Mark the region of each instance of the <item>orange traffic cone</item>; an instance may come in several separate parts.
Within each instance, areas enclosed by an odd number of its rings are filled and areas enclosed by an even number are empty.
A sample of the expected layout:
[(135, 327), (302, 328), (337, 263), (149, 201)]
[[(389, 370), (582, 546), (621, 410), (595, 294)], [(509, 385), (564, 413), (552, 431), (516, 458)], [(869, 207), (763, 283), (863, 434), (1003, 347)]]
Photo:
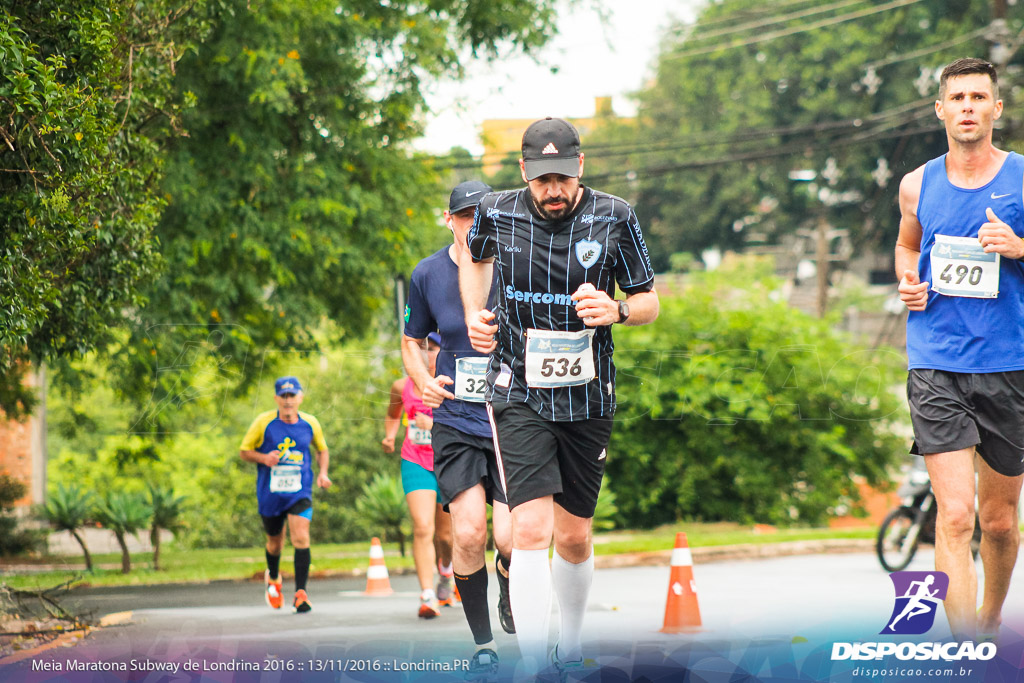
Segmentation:
[(662, 633), (681, 633), (694, 630), (702, 625), (693, 575), (692, 557), (688, 544), (686, 534), (678, 531), (676, 538), (675, 547), (672, 554), (671, 569), (664, 622)]
[(389, 595), (393, 593), (390, 583), (388, 571), (384, 561), (384, 555), (379, 537), (373, 537), (369, 554), (369, 566), (367, 572), (367, 583), (364, 595)]

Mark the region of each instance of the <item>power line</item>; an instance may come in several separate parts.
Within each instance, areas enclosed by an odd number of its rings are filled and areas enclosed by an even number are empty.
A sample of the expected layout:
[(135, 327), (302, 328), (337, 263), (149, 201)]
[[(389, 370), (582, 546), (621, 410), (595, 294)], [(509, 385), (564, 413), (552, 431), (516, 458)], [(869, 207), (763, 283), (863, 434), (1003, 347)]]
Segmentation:
[[(791, 144), (760, 151), (736, 154), (710, 159), (695, 160), (662, 167), (643, 169), (630, 169), (639, 176), (654, 177), (673, 174), (677, 172), (766, 159), (804, 153), (807, 149), (807, 144)], [(851, 138), (841, 138), (832, 142), (830, 148), (854, 146), (862, 143), (941, 132), (932, 126), (928, 126), (857, 139)], [(623, 172), (613, 172), (586, 177), (589, 184), (609, 180), (623, 180)]]
[[(861, 117), (813, 123), (747, 130), (732, 134), (717, 134), (698, 133), (655, 143), (640, 143), (634, 141), (588, 146), (583, 150), (588, 157), (600, 159), (612, 157), (677, 151), (756, 141), (768, 138), (791, 135), (806, 135), (834, 131), (841, 133), (864, 130), (880, 124), (889, 124), (901, 125), (907, 122), (900, 117), (909, 116), (908, 120), (914, 120), (932, 111), (932, 98), (924, 97), (884, 111)], [(472, 163), (438, 164), (441, 169), (469, 169), (476, 168), (485, 163), (482, 158)], [(430, 161), (436, 162), (444, 158), (432, 157)], [(506, 158), (511, 152), (500, 155)]]
[(915, 4), (923, 0), (894, 0), (889, 3), (831, 18), (821, 20), (800, 26), (767, 33), (742, 40), (734, 40), (728, 43), (698, 48), (663, 56), (660, 60), (679, 59), (707, 54), (725, 49), (732, 49), (769, 41), (866, 17), (875, 14)]
[(940, 44), (920, 49), (900, 55), (896, 55), (872, 62), (867, 63), (863, 65), (863, 69), (879, 68), (893, 64), (913, 59), (937, 52), (985, 35), (989, 29), (986, 25), (985, 27), (957, 36), (950, 40)]
[[(694, 33), (689, 38), (695, 41), (722, 36), (754, 29), (758, 29), (792, 20), (824, 13), (858, 4), (863, 4), (866, 0), (841, 0), (828, 5), (817, 6), (794, 12), (769, 18), (737, 25), (704, 33)], [(699, 29), (704, 25), (697, 23), (692, 29)], [(677, 29), (672, 32), (681, 33), (686, 29)]]

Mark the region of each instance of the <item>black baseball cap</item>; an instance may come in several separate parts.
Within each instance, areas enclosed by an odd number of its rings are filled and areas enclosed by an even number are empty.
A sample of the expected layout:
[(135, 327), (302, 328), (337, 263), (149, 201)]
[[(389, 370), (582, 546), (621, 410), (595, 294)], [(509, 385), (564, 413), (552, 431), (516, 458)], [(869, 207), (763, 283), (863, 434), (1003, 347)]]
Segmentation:
[(522, 143), (522, 157), (524, 161), (526, 177), (529, 181), (546, 174), (553, 173), (570, 177), (579, 177), (580, 138), (578, 132), (572, 124), (563, 119), (548, 117), (531, 124), (524, 133)]
[(454, 188), (450, 196), (449, 203), (449, 213), (455, 213), (469, 207), (478, 205), (485, 194), (489, 193), (492, 189), (490, 186), (480, 181), (473, 180), (461, 183)]

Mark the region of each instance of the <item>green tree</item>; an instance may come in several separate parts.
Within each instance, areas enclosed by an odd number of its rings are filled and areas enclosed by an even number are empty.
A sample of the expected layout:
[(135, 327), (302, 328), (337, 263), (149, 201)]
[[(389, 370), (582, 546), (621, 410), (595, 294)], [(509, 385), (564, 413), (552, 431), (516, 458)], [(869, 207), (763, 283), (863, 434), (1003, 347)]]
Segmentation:
[[(932, 0), (888, 6), (813, 0), (798, 7), (748, 0), (727, 0), (707, 4), (693, 25), (675, 25), (665, 32), (653, 79), (637, 94), (638, 114), (634, 125), (610, 124), (598, 129), (585, 143), (589, 181), (635, 203), (657, 270), (667, 270), (674, 252), (699, 253), (708, 247), (737, 248), (747, 244), (775, 244), (823, 210), (838, 227), (848, 228), (857, 244), (871, 243), (889, 250), (898, 227), (893, 208), (901, 175), (945, 151), (945, 136), (932, 111), (937, 94), (937, 70), (959, 56), (988, 56), (987, 29), (993, 18), (988, 0), (954, 3)], [(1011, 114), (1020, 55), (1014, 55), (1001, 92), (1009, 107), (996, 141), (1012, 147), (1020, 141), (1020, 125)], [(1024, 9), (1018, 5), (1010, 11), (1009, 28), (1014, 33), (1024, 25)], [(814, 172), (814, 182), (795, 183), (790, 174), (795, 170)]]
[(172, 484), (167, 486), (147, 483), (148, 505), (152, 511), (152, 517), (150, 523), (150, 539), (153, 550), (153, 570), (159, 570), (160, 544), (160, 531), (165, 529), (176, 533), (183, 528), (183, 516), (186, 500), (184, 496), (176, 495)]
[(39, 545), (41, 539), (39, 534), (23, 528), (19, 528), (19, 521), (13, 510), (15, 502), (26, 494), (27, 488), (25, 483), (5, 472), (0, 472), (0, 555), (6, 556), (19, 554), (35, 548)]
[(694, 275), (680, 296), (664, 295), (657, 325), (625, 329), (616, 336), (619, 404), (607, 465), (608, 481), (620, 516), (628, 526), (654, 526), (686, 519), (779, 523), (820, 523), (840, 505), (856, 505), (858, 476), (877, 486), (888, 480), (887, 468), (906, 444), (892, 433), (891, 424), (902, 417), (893, 387), (899, 386), (906, 362), (902, 355), (891, 349), (867, 350), (846, 340), (832, 329), (835, 320), (816, 320), (776, 299), (779, 282), (770, 277), (771, 263), (744, 260), (719, 272)]
[(108, 492), (96, 505), (93, 516), (100, 524), (114, 533), (122, 552), (122, 573), (128, 574), (131, 570), (131, 561), (126, 539), (129, 534), (135, 534), (149, 525), (153, 511), (142, 495), (134, 492)]
[(56, 489), (51, 490), (43, 507), (43, 516), (56, 529), (69, 532), (82, 549), (87, 571), (93, 572), (93, 565), (91, 556), (84, 539), (79, 532), (89, 521), (90, 512), (93, 506), (93, 496), (91, 492), (84, 490), (76, 484), (70, 484), (58, 483)]
[(403, 526), (408, 518), (408, 510), (400, 481), (394, 476), (377, 473), (370, 482), (363, 485), (361, 498), (357, 499), (356, 506), (359, 513), (365, 517), (367, 524), (371, 529), (380, 530), (380, 534), (384, 541), (398, 540), (401, 556), (405, 556), (405, 533)]
[(142, 305), (139, 288), (152, 274), (158, 259), (152, 234), (164, 201), (158, 194), (162, 141), (174, 133), (184, 100), (171, 86), (175, 61), (203, 30), (203, 23), (191, 10), (195, 6), (160, 0), (128, 4), (114, 0), (84, 0), (74, 3), (44, 0), (6, 3), (0, 11), (0, 408), (10, 417), (30, 410), (34, 398), (21, 387), (21, 377), (29, 363), (75, 355), (107, 344), (110, 327), (120, 324), (124, 310)]
[(147, 300), (117, 356), (119, 384), (125, 395), (142, 401), (134, 432), (167, 433), (170, 416), (202, 392), (192, 351), (216, 358), (215, 371), (241, 385), (259, 377), (293, 349), (313, 350), (324, 318), (337, 321), (336, 334), (347, 338), (367, 331), (375, 314), (390, 302), (391, 281), (429, 250), (423, 235), (435, 228), (444, 192), (429, 160), (413, 154), (408, 143), (421, 134), (425, 108), (423, 92), (433, 78), (459, 75), (461, 60), (474, 56), (490, 58), (543, 43), (553, 31), (555, 0), (497, 0), (485, 3), (462, 0), (342, 0), (227, 0), (216, 14), (209, 38), (179, 61), (175, 97), (196, 100), (196, 106), (181, 119), (189, 136), (175, 139), (168, 149), (165, 210), (157, 230), (166, 269), (145, 292)]

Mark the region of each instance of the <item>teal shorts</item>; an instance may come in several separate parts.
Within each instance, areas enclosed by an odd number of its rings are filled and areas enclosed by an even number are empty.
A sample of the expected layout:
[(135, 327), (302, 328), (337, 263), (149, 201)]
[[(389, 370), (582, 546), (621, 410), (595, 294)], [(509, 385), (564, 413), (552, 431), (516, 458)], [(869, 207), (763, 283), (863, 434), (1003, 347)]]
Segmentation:
[(433, 490), (438, 496), (438, 500), (440, 503), (440, 495), (436, 477), (434, 472), (428, 470), (420, 465), (403, 459), (401, 462), (401, 473), (403, 489), (406, 495), (413, 491), (420, 490)]

